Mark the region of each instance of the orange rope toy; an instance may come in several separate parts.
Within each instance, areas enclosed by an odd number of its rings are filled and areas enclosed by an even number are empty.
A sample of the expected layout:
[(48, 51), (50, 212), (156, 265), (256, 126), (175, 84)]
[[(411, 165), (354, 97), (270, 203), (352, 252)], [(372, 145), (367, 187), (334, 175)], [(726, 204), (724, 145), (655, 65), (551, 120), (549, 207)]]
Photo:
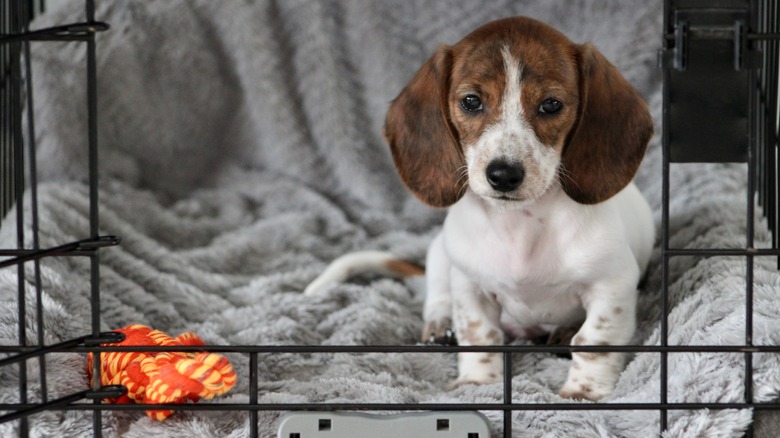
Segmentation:
[[(108, 399), (110, 403), (135, 403), (154, 404), (182, 403), (188, 400), (196, 402), (202, 398), (208, 400), (216, 396), (224, 394), (235, 385), (236, 375), (228, 359), (221, 355), (203, 352), (111, 352), (100, 354), (101, 360), (100, 367), (101, 385), (124, 385), (128, 390), (127, 394), (115, 399)], [(131, 325), (114, 331), (125, 334), (125, 340), (117, 343), (101, 344), (105, 346), (201, 346), (205, 344), (196, 334), (188, 332), (173, 338), (163, 332), (141, 325)], [(160, 421), (164, 420), (172, 414), (173, 410), (146, 410), (147, 415), (151, 418)], [(93, 354), (89, 353), (87, 359), (87, 373), (91, 382), (93, 367)]]

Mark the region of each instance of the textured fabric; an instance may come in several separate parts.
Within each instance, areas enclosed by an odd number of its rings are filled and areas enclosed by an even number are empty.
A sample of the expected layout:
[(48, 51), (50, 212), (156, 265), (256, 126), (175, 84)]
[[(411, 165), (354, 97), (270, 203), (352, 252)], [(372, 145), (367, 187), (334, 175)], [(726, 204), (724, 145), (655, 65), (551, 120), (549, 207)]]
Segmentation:
[[(331, 289), (321, 298), (305, 298), (300, 291), (336, 256), (355, 249), (387, 249), (419, 263), (444, 214), (424, 207), (407, 192), (394, 170), (380, 131), (387, 105), (439, 43), (452, 43), (483, 22), (510, 15), (528, 15), (548, 22), (579, 42), (593, 41), (649, 101), (660, 133), (660, 76), (654, 61), (661, 42), (661, 2), (605, 1), (227, 1), (98, 1), (97, 18), (111, 24), (111, 30), (98, 36), (98, 65), (101, 231), (123, 237), (122, 246), (101, 251), (101, 326), (105, 330), (141, 323), (170, 333), (193, 331), (210, 344), (392, 345), (416, 343), (421, 326), (422, 282), (363, 277)], [(500, 385), (466, 386), (449, 392), (446, 387), (457, 373), (453, 354), (262, 354), (259, 358), (260, 403), (337, 402), (502, 402)], [(51, 246), (88, 236), (84, 47), (75, 43), (33, 43), (33, 58), (40, 184), (41, 246)], [(685, 345), (744, 343), (744, 259), (680, 257), (670, 262), (669, 343)], [(672, 167), (671, 238), (673, 247), (744, 247), (746, 171), (741, 165), (676, 165)], [(53, 343), (91, 332), (87, 258), (46, 258), (42, 273), (46, 343)], [(511, 416), (516, 436), (652, 436), (659, 432), (657, 411), (517, 411)], [(669, 401), (742, 401), (744, 358), (739, 354), (669, 354)], [(106, 436), (247, 436), (248, 424), (245, 412), (181, 412), (158, 424), (141, 413), (106, 412), (103, 417)], [(565, 379), (569, 360), (546, 354), (514, 354), (513, 401), (518, 402), (562, 402), (556, 392)], [(753, 416), (749, 410), (670, 411), (668, 436), (741, 436)], [(756, 258), (754, 343), (777, 344), (780, 331), (779, 279), (773, 260)], [(637, 354), (629, 362), (608, 402), (659, 401), (659, 354)], [(661, 270), (659, 249), (655, 251), (640, 300), (636, 344), (659, 344)], [(85, 355), (60, 353), (47, 355), (49, 398), (86, 388)], [(93, 426), (89, 413), (49, 411), (30, 418), (33, 436), (85, 436)], [(17, 345), (17, 269), (0, 271), (0, 344)], [(660, 140), (655, 135), (636, 180), (653, 207), (660, 230), (661, 178)], [(779, 357), (760, 354), (753, 357), (756, 401), (776, 401), (780, 387)], [(226, 397), (211, 402), (248, 403), (248, 357), (229, 353), (239, 381)], [(80, 20), (84, 2), (71, 2), (34, 23), (38, 27)], [(0, 367), (0, 403), (18, 402), (17, 367)], [(259, 412), (260, 436), (275, 436), (280, 412)], [(13, 213), (0, 226), (0, 248), (15, 246)], [(31, 398), (39, 386), (38, 361), (28, 361)], [(502, 412), (485, 411), (496, 434), (502, 426)], [(36, 343), (34, 312), (27, 312), (29, 343)], [(758, 245), (768, 245), (766, 225), (756, 223)], [(13, 435), (15, 423), (0, 424), (0, 436)], [(35, 307), (34, 290), (28, 290), (27, 309)]]

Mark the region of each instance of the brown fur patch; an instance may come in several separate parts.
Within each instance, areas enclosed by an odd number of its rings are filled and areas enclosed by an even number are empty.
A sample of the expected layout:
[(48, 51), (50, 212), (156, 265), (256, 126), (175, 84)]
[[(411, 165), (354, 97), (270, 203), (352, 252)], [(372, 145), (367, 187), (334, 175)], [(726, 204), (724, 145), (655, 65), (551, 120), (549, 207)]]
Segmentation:
[(492, 329), (487, 333), (486, 337), (488, 340), (493, 341), (494, 344), (499, 345), (497, 344), (502, 344), (504, 339), (502, 333), (497, 330), (493, 329)]
[(599, 316), (597, 319), (597, 324), (593, 327), (597, 330), (602, 330), (611, 327), (609, 318), (603, 316)]
[(486, 353), (485, 355), (479, 362), (483, 364), (487, 364), (492, 363), (496, 355), (495, 353)]
[[(483, 326), (481, 321), (469, 321), (466, 325), (463, 336), (464, 340), (471, 345), (502, 345), (504, 340), (503, 336), (503, 332), (493, 329), (489, 330), (486, 334), (482, 335), (477, 333), (478, 329)], [(488, 353), (492, 355), (493, 353)]]
[(597, 358), (597, 354), (596, 353), (584, 352), (576, 352), (572, 355), (577, 355), (581, 360), (586, 361), (591, 361), (596, 359)]
[(575, 201), (586, 204), (592, 204), (604, 201), (617, 193), (631, 181), (642, 159), (653, 132), (653, 124), (646, 104), (637, 91), (628, 83), (614, 66), (591, 44), (576, 46), (575, 54), (579, 68), (580, 96), (581, 101), (578, 120), (563, 150), (562, 165), (568, 177), (561, 180), (565, 191)]
[[(481, 136), (485, 129), (499, 119), (501, 114), (501, 100), (504, 90), (506, 79), (506, 74), (501, 53), (503, 42), (498, 39), (479, 39), (471, 38), (472, 34), (453, 47), (454, 59), (451, 78), (452, 87), (448, 97), (448, 105), (454, 127), (461, 142), (461, 146), (472, 144)], [(481, 98), (483, 108), (481, 112), (471, 113), (464, 111), (460, 104), (461, 98), (473, 93)]]
[(425, 274), (424, 268), (410, 262), (405, 261), (401, 260), (390, 260), (385, 263), (385, 267), (398, 275), (402, 277), (407, 277), (423, 275)]
[[(603, 357), (608, 356), (613, 353), (607, 352), (592, 352), (594, 353), (590, 353), (596, 357)], [(601, 346), (606, 346), (610, 345), (610, 343), (605, 341), (599, 341), (594, 343), (594, 345)]]
[(458, 184), (459, 180), (459, 171), (464, 162), (459, 142), (452, 129), (446, 99), (452, 62), (452, 53), (449, 47), (443, 45), (418, 71), (409, 83), (391, 104), (385, 121), (384, 134), (390, 147), (395, 164), (400, 176), (406, 185), (421, 201), (436, 207), (446, 207), (457, 201), (461, 195)]
[[(537, 136), (542, 143), (561, 151), (568, 135), (575, 123), (579, 104), (577, 66), (574, 61), (573, 46), (571, 42), (556, 35), (544, 33), (541, 38), (521, 41), (512, 46), (512, 53), (519, 60), (522, 67), (522, 104), (526, 117), (531, 124)], [(540, 107), (546, 99), (553, 99), (561, 102), (562, 107), (557, 113), (547, 114), (540, 112)]]

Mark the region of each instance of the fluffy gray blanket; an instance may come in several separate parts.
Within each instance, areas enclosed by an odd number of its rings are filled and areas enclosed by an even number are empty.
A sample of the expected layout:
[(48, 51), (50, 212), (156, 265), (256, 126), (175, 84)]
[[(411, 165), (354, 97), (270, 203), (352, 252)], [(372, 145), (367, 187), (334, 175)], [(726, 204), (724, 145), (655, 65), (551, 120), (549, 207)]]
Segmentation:
[[(654, 65), (662, 28), (660, 2), (580, 1), (219, 1), (99, 1), (97, 17), (113, 26), (98, 38), (101, 231), (123, 237), (122, 246), (101, 251), (101, 325), (106, 330), (138, 322), (174, 334), (192, 330), (212, 345), (387, 345), (416, 343), (422, 322), (420, 283), (367, 277), (332, 288), (321, 298), (305, 298), (300, 292), (333, 258), (350, 250), (381, 248), (420, 262), (444, 214), (421, 205), (404, 190), (379, 132), (387, 105), (438, 44), (455, 42), (473, 28), (489, 20), (510, 15), (528, 15), (550, 23), (578, 42), (593, 41), (649, 100), (660, 133), (660, 76)], [(457, 372), (452, 354), (270, 354), (259, 357), (260, 403), (317, 402), (501, 402), (500, 385), (466, 386), (449, 392), (445, 387)], [(84, 45), (72, 43), (33, 44), (36, 121), (40, 175), (41, 246), (49, 246), (87, 237)], [(669, 342), (681, 345), (736, 345), (744, 343), (744, 259), (683, 257), (672, 259)], [(744, 247), (746, 171), (739, 165), (674, 165), (671, 207), (672, 244), (676, 247)], [(516, 436), (640, 437), (658, 434), (657, 411), (517, 411), (512, 416)], [(45, 335), (49, 344), (90, 332), (87, 261), (80, 258), (48, 258), (43, 264)], [(669, 401), (742, 401), (744, 356), (737, 354), (685, 354), (669, 355)], [(139, 412), (107, 413), (103, 415), (107, 436), (246, 436), (248, 427), (246, 412), (182, 412), (159, 424)], [(569, 360), (546, 354), (515, 354), (514, 402), (562, 402), (556, 393), (565, 378)], [(750, 410), (670, 411), (668, 436), (740, 436), (755, 417)], [(780, 279), (771, 259), (755, 260), (755, 344), (777, 344), (780, 339)], [(659, 355), (638, 353), (628, 364), (608, 402), (659, 401)], [(653, 345), (659, 342), (660, 255), (656, 250), (641, 299), (635, 343)], [(87, 387), (83, 354), (48, 355), (48, 383), (51, 398)], [(31, 417), (33, 436), (83, 436), (92, 430), (89, 413), (50, 411)], [(0, 344), (16, 345), (16, 269), (0, 270)], [(660, 141), (655, 136), (636, 181), (656, 211), (656, 223), (660, 227), (661, 172)], [(780, 387), (780, 356), (760, 353), (754, 356), (755, 401), (776, 401)], [(83, 1), (73, 0), (33, 23), (38, 27), (83, 20)], [(239, 375), (236, 388), (218, 402), (248, 403), (248, 357), (230, 355)], [(0, 369), (0, 402), (16, 401), (16, 366)], [(261, 436), (275, 436), (280, 412), (259, 412)], [(0, 227), (0, 248), (14, 247), (13, 214)], [(496, 434), (501, 428), (501, 412), (486, 412)], [(765, 246), (769, 239), (764, 223), (758, 222), (757, 241)], [(29, 361), (30, 389), (37, 389), (36, 361)], [(0, 425), (1, 436), (14, 435), (15, 423)]]

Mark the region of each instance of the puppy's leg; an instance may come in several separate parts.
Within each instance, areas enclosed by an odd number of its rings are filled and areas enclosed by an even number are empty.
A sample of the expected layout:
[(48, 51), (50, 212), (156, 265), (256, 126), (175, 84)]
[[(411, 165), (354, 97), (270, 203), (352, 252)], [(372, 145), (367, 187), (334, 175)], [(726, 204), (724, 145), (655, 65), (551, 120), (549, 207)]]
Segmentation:
[(450, 263), (445, 250), (441, 233), (433, 241), (428, 249), (426, 263), (426, 294), (423, 311), (424, 325), (422, 332), (422, 341), (428, 343), (455, 344), (452, 334), (452, 304), (449, 275)]
[[(572, 339), (572, 345), (624, 345), (630, 341), (635, 330), (635, 314), (637, 291), (634, 286), (628, 287), (602, 284), (596, 285), (582, 297), (587, 313), (586, 319), (579, 331)], [(572, 356), (572, 362), (567, 381), (560, 391), (561, 397), (597, 401), (611, 393), (624, 364), (625, 354), (612, 352), (574, 352)]]
[[(463, 346), (474, 345), (502, 345), (504, 341), (504, 334), (500, 326), (500, 306), (495, 300), (481, 292), (468, 278), (456, 268), (452, 268), (451, 273), (454, 325), (459, 344)], [(452, 387), (470, 383), (483, 384), (501, 381), (503, 374), (503, 362), (501, 353), (458, 353), (458, 365), (459, 375)]]

